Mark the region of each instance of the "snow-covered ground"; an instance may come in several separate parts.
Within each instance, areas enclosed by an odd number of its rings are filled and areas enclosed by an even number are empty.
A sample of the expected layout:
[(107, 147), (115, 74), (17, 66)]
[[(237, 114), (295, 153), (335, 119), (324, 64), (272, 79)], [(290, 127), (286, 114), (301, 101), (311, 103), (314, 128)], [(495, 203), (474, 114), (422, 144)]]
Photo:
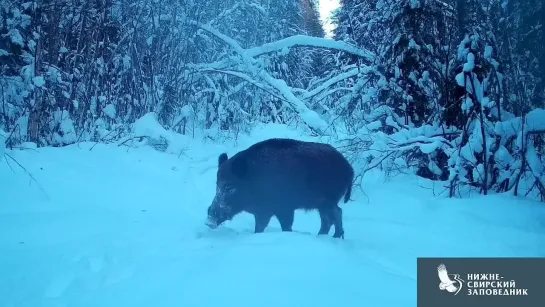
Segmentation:
[(148, 147), (133, 149), (111, 145), (80, 144), (67, 147), (6, 151), (34, 176), (39, 186), (10, 158), (0, 162), (0, 305), (4, 307), (149, 307), (182, 307), (231, 306), (241, 307), (360, 306), (416, 306), (416, 258), (420, 256), (545, 256), (545, 205), (505, 195), (482, 196), (464, 200), (434, 198), (430, 183), (414, 177), (398, 177), (387, 181), (377, 172), (364, 178), (363, 192), (356, 188), (352, 202), (343, 205), (346, 240), (315, 236), (320, 226), (317, 213), (296, 213), (294, 233), (282, 233), (278, 223), (274, 218), (264, 234), (253, 234), (253, 217), (242, 215), (214, 231), (204, 227), (206, 209), (214, 195), (217, 156), (224, 151), (232, 154), (262, 139), (285, 136), (303, 138), (297, 131), (272, 126), (248, 136), (241, 136), (238, 142), (222, 145), (187, 140), (185, 151), (179, 155), (158, 152)]

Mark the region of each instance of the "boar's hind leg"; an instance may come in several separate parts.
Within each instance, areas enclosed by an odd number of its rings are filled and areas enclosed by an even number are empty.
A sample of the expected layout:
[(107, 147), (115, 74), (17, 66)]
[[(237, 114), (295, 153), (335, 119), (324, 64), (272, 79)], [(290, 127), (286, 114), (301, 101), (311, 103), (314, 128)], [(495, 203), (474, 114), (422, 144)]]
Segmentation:
[(339, 206), (335, 206), (333, 210), (333, 222), (335, 226), (335, 231), (333, 237), (336, 238), (340, 238), (344, 239), (344, 233), (342, 217), (342, 210)]
[(327, 235), (329, 232), (331, 228), (332, 224), (332, 219), (333, 217), (329, 210), (320, 209), (319, 212), (321, 222), (321, 226), (318, 235)]
[(286, 232), (290, 232), (292, 231), (292, 227), (294, 220), (294, 211), (290, 210), (285, 210), (281, 212), (276, 214), (276, 216), (281, 226), (282, 231)]
[(255, 220), (255, 233), (262, 233), (268, 225), (272, 216), (272, 214), (262, 213), (257, 213), (259, 214), (254, 214)]

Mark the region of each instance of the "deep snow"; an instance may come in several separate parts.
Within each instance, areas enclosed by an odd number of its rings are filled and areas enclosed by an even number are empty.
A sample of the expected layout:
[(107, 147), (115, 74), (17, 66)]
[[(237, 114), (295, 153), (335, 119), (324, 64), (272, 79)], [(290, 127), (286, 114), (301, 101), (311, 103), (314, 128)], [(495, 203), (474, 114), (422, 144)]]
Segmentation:
[(0, 296), (3, 307), (53, 307), (214, 306), (258, 307), (325, 306), (416, 306), (416, 257), (493, 256), (545, 256), (545, 205), (506, 195), (481, 196), (463, 200), (434, 198), (431, 183), (411, 176), (402, 176), (387, 181), (379, 172), (371, 173), (364, 180), (363, 192), (356, 188), (352, 201), (344, 205), (345, 241), (315, 235), (320, 227), (317, 213), (296, 213), (293, 233), (282, 233), (278, 223), (274, 218), (264, 234), (253, 234), (253, 217), (244, 214), (214, 231), (203, 226), (207, 208), (214, 195), (217, 156), (224, 151), (232, 154), (262, 139), (285, 136), (303, 138), (299, 132), (276, 126), (269, 126), (248, 136), (241, 136), (235, 145), (219, 145), (188, 139), (182, 155), (157, 152), (149, 147), (133, 149), (111, 145), (80, 144), (66, 147), (6, 151), (35, 177), (40, 187), (10, 158), (0, 162)]

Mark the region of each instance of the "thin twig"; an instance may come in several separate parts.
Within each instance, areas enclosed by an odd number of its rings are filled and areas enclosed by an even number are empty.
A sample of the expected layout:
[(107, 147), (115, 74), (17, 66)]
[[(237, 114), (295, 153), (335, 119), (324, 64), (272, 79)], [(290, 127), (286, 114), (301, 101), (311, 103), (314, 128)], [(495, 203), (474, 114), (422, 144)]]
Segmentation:
[(34, 181), (40, 189), (44, 194), (48, 200), (50, 199), (46, 192), (45, 191), (34, 177), (28, 170), (9, 154), (5, 153), (5, 156), (9, 157), (11, 159), (18, 165), (28, 174), (32, 181)]

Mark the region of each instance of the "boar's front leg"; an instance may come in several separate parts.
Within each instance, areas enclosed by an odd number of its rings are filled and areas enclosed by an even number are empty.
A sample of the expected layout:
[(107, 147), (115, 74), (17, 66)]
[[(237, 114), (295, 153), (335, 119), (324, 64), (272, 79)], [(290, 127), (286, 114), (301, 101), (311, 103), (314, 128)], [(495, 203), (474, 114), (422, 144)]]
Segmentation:
[(255, 215), (254, 213), (255, 221), (255, 233), (262, 233), (268, 225), (272, 216), (272, 214), (266, 213), (256, 213)]
[(294, 210), (292, 210), (286, 209), (276, 214), (277, 219), (278, 219), (281, 226), (282, 231), (286, 232), (290, 232), (292, 231), (292, 227), (294, 220)]

